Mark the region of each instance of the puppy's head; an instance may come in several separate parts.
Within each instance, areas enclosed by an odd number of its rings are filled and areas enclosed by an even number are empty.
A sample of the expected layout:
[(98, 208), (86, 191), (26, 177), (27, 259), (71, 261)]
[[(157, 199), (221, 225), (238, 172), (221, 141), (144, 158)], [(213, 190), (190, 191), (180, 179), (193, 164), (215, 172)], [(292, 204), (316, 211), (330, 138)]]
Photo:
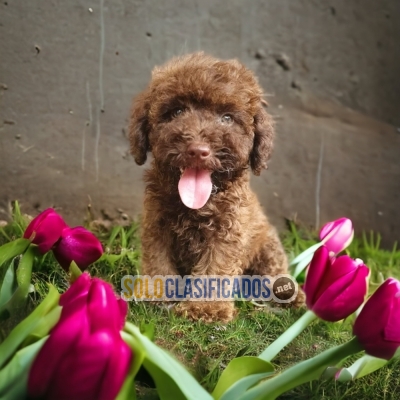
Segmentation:
[(183, 57), (175, 58), (165, 65), (154, 69), (149, 87), (135, 99), (131, 116), (130, 129), (131, 152), (139, 165), (145, 163), (149, 150), (153, 154), (156, 164), (176, 177), (177, 187), (185, 205), (192, 208), (201, 208), (209, 198), (213, 184), (218, 188), (228, 180), (232, 180), (241, 175), (249, 166), (257, 176), (266, 165), (272, 149), (273, 131), (271, 119), (263, 108), (262, 90), (252, 72), (235, 60), (222, 61), (201, 53), (195, 53)]

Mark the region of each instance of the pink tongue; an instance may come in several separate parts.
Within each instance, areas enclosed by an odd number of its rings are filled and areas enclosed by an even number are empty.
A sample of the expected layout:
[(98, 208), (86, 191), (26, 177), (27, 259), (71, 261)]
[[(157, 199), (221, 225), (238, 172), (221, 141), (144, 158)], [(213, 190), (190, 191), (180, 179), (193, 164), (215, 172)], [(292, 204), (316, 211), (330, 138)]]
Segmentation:
[(194, 209), (198, 209), (204, 206), (210, 196), (212, 188), (211, 176), (211, 172), (206, 170), (200, 169), (195, 169), (187, 168), (183, 173), (180, 179), (178, 186), (179, 193), (182, 201), (187, 207)]

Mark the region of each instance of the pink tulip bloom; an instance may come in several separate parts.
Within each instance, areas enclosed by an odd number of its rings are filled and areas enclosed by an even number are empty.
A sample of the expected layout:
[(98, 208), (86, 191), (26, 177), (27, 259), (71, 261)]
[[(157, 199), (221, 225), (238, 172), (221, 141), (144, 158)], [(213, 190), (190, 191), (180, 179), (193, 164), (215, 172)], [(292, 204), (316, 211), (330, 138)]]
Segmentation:
[(60, 238), (63, 230), (67, 225), (59, 214), (56, 213), (54, 209), (50, 208), (44, 211), (31, 221), (24, 233), (23, 237), (26, 239), (30, 239), (34, 244), (38, 245), (39, 251), (43, 254), (47, 253)]
[(369, 270), (360, 259), (354, 260), (346, 255), (341, 256), (335, 259), (330, 257), (328, 248), (322, 245), (315, 253), (308, 270), (306, 280), (303, 288), (306, 295), (306, 305), (319, 317), (327, 321), (337, 321), (345, 318), (357, 310), (363, 302), (367, 292), (368, 284)]
[(319, 236), (322, 243), (326, 245), (329, 251), (335, 254), (337, 254), (344, 250), (351, 242), (353, 240), (354, 232), (353, 226), (351, 220), (347, 218), (341, 218), (334, 221), (330, 222), (324, 225), (320, 231)]
[(103, 253), (102, 245), (101, 244), (94, 234), (82, 227), (71, 228), (67, 227), (62, 231), (61, 238), (53, 250), (55, 257), (64, 270), (68, 271), (72, 260), (76, 263), (81, 270), (85, 269), (91, 264), (100, 258)]
[(396, 351), (400, 346), (400, 282), (393, 278), (388, 278), (376, 291), (365, 304), (356, 320), (353, 328), (353, 332), (367, 353), (372, 356), (389, 360), (393, 357)]
[(131, 351), (127, 344), (121, 339), (120, 331), (123, 327), (127, 311), (126, 301), (117, 298), (112, 288), (108, 283), (96, 278), (91, 279), (87, 273), (83, 273), (61, 297), (60, 304), (63, 308), (60, 319), (56, 325), (34, 361), (30, 371), (28, 382), (28, 392), (30, 398), (65, 400), (69, 399), (80, 400), (94, 399), (99, 400), (114, 400), (121, 388), (129, 369), (132, 357)]

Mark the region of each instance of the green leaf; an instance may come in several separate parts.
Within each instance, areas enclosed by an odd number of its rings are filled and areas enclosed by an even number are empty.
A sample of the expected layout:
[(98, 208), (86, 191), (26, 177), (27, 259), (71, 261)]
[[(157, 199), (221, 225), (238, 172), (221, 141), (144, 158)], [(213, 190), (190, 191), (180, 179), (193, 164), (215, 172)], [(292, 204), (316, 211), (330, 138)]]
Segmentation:
[(81, 269), (79, 268), (75, 262), (76, 261), (72, 261), (69, 267), (70, 278), (70, 282), (71, 284), (83, 273)]
[(350, 367), (346, 368), (339, 368), (333, 367), (329, 368), (323, 376), (324, 378), (331, 377), (335, 377), (335, 379), (341, 382), (346, 382), (354, 380), (360, 378), (377, 370), (385, 366), (388, 362), (387, 360), (378, 358), (366, 354), (360, 358), (353, 363)]
[(120, 255), (112, 254), (106, 254), (104, 253), (100, 259), (100, 261), (104, 261), (103, 260), (107, 262), (113, 267), (115, 263), (123, 257), (123, 255), (119, 254)]
[[(14, 353), (25, 339), (37, 328), (40, 323), (42, 318), (46, 316), (50, 311), (58, 305), (60, 295), (57, 290), (53, 285), (49, 285), (50, 290), (46, 297), (31, 314), (17, 325), (0, 345), (0, 369)], [(51, 330), (52, 326), (47, 329)]]
[(22, 235), (26, 228), (27, 228), (28, 224), (25, 218), (22, 216), (18, 201), (15, 201), (13, 207), (12, 219), (15, 223), (18, 228), (20, 229)]
[(292, 266), (298, 263), (307, 258), (311, 255), (312, 256), (317, 249), (323, 245), (324, 244), (320, 242), (313, 245), (301, 253), (290, 262), (291, 267)]
[(2, 310), (9, 301), (16, 290), (18, 286), (15, 275), (15, 264), (19, 261), (15, 257), (10, 263), (8, 268), (6, 271), (2, 284), (0, 288), (0, 315), (2, 314)]
[(156, 385), (158, 394), (161, 400), (167, 400), (171, 399), (178, 400), (211, 400), (212, 398), (210, 394), (206, 392), (190, 373), (176, 360), (164, 350), (160, 348), (141, 333), (139, 329), (128, 321), (125, 326), (125, 331), (133, 336), (139, 346), (144, 350), (145, 356), (143, 360), (143, 365), (152, 377)]
[(136, 394), (136, 387), (134, 377), (129, 372), (124, 382), (122, 387), (115, 400), (135, 400), (137, 399)]
[(0, 370), (0, 400), (10, 400), (26, 398), (27, 392), (27, 386), (30, 367), (37, 354), (47, 339), (47, 337), (45, 337), (29, 346), (22, 349), (17, 352), (6, 366)]
[(346, 357), (361, 351), (362, 347), (357, 338), (353, 338), (351, 341), (327, 350), (310, 359), (298, 363), (279, 374), (251, 388), (238, 398), (238, 400), (273, 400), (280, 395), (302, 384), (319, 378), (326, 368), (331, 365), (335, 365), (341, 360)]
[[(255, 374), (259, 375), (261, 374), (266, 376), (271, 374), (274, 372), (274, 368), (270, 362), (263, 360), (257, 357), (248, 356), (232, 359), (223, 372), (212, 394), (214, 399), (220, 399), (231, 386), (242, 379)], [(242, 390), (240, 394), (244, 393), (248, 388), (256, 383), (252, 379), (242, 382), (238, 387), (238, 391)]]
[(23, 290), (23, 292), (27, 297), (29, 289), (31, 282), (32, 268), (37, 249), (37, 245), (30, 245), (23, 255), (16, 272), (16, 276), (18, 284)]
[(243, 394), (250, 388), (263, 379), (273, 374), (273, 372), (267, 372), (265, 373), (256, 374), (245, 377), (241, 379), (230, 387), (228, 389), (222, 396), (219, 400), (230, 400), (239, 398)]
[(21, 238), (19, 239), (12, 241), (14, 242), (7, 243), (0, 247), (0, 268), (7, 261), (23, 253), (28, 247), (31, 242), (27, 239)]
[(291, 275), (295, 278), (297, 278), (301, 273), (310, 263), (313, 257), (313, 255), (314, 253), (308, 255), (299, 262), (295, 267), (293, 265), (291, 268)]
[(113, 246), (115, 240), (119, 233), (122, 228), (123, 230), (122, 226), (115, 226), (112, 230), (110, 237), (107, 244), (107, 247), (110, 248)]
[(121, 231), (121, 247), (125, 249), (126, 249), (127, 245), (127, 238), (126, 233), (124, 228), (122, 228)]
[(152, 341), (154, 340), (155, 334), (155, 327), (154, 323), (147, 323), (149, 324), (144, 323), (140, 325), (140, 329), (141, 333)]
[(26, 305), (26, 300), (30, 289), (32, 268), (36, 249), (36, 245), (30, 245), (19, 262), (15, 274), (14, 271), (18, 258), (16, 257), (13, 259), (5, 275), (2, 286), (0, 290), (0, 320), (7, 318)]
[(25, 305), (26, 303), (26, 299), (24, 296), (23, 291), (21, 287), (17, 287), (17, 288), (12, 295), (10, 299), (4, 304), (0, 307), (0, 321), (3, 321), (9, 318), (15, 313), (22, 309)]
[(128, 344), (132, 351), (132, 361), (129, 372), (117, 397), (116, 396), (116, 400), (135, 400), (136, 398), (135, 377), (139, 370), (142, 365), (143, 361), (145, 357), (145, 352), (140, 343), (135, 337), (130, 334), (126, 332), (122, 331), (121, 335), (124, 341)]
[(62, 310), (62, 306), (56, 306), (45, 315), (39, 319), (37, 324), (35, 327), (24, 340), (20, 347), (29, 345), (44, 337), (48, 335), (50, 331), (56, 324), (59, 321)]
[(129, 260), (132, 265), (135, 266), (135, 265), (138, 260), (138, 254), (137, 252), (132, 250), (128, 250), (126, 253), (126, 256)]

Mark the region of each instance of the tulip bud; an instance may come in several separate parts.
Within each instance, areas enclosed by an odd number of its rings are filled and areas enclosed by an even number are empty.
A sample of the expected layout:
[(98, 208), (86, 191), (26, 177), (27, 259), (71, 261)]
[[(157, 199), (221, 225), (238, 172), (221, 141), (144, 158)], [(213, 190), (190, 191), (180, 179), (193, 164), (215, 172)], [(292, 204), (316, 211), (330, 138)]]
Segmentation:
[(334, 221), (328, 223), (324, 225), (320, 231), (319, 236), (322, 243), (326, 245), (330, 253), (331, 252), (337, 254), (344, 250), (351, 242), (353, 240), (354, 232), (353, 226), (351, 220), (347, 218), (341, 218)]
[(400, 345), (400, 282), (393, 278), (388, 278), (375, 292), (366, 303), (355, 321), (353, 329), (353, 333), (357, 336), (358, 340), (368, 354), (372, 356), (388, 360), (392, 358)]
[(102, 245), (101, 244), (94, 234), (82, 227), (71, 228), (67, 227), (62, 232), (61, 239), (53, 250), (55, 257), (64, 270), (68, 271), (70, 265), (73, 260), (81, 270), (85, 269), (91, 264), (99, 259), (103, 253)]
[(52, 330), (48, 339), (45, 343), (34, 361), (29, 374), (28, 385), (29, 398), (52, 399), (71, 399), (78, 400), (89, 399), (112, 400), (117, 396), (128, 372), (132, 356), (131, 350), (126, 343), (122, 340), (120, 332), (126, 316), (118, 303), (123, 300), (117, 298), (109, 284), (99, 279), (92, 279), (85, 273), (78, 278), (60, 299), (62, 310), (60, 320)]
[(346, 255), (334, 259), (329, 256), (329, 252), (327, 246), (321, 246), (315, 253), (308, 270), (306, 280), (303, 288), (306, 295), (306, 305), (319, 317), (327, 321), (337, 321), (347, 317), (357, 310), (363, 302), (367, 292), (368, 286), (369, 269), (360, 259), (354, 260)]
[(55, 244), (59, 239), (63, 230), (67, 226), (62, 217), (51, 208), (44, 211), (31, 221), (24, 233), (23, 237), (26, 239), (30, 239), (32, 243), (38, 245), (39, 251), (43, 254), (47, 253)]

